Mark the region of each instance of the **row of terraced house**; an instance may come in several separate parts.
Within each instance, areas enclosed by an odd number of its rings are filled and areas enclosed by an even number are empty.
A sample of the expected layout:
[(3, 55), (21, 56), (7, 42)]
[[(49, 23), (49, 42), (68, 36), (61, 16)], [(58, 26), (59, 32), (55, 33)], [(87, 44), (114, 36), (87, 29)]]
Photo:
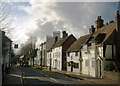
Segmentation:
[(2, 85), (3, 77), (7, 68), (10, 68), (10, 64), (11, 54), (11, 47), (12, 41), (6, 36), (4, 31), (0, 30), (0, 86)]
[(40, 45), (40, 47), (38, 50), (38, 55), (36, 58), (36, 64), (41, 65), (47, 67), (53, 68), (59, 70), (69, 71), (74, 72), (91, 75), (91, 76), (96, 77), (101, 77), (101, 79), (104, 75), (104, 70), (109, 66), (107, 65), (113, 64), (113, 63), (115, 60), (120, 58), (120, 15), (118, 10), (116, 13), (115, 19), (116, 20), (106, 25), (104, 25), (104, 20), (100, 17), (102, 16), (98, 16), (96, 22), (95, 20), (96, 27), (95, 27), (92, 25), (89, 29), (89, 34), (84, 35), (77, 39), (75, 37), (73, 34), (67, 35), (69, 34), (65, 31), (62, 32), (62, 38), (60, 38), (60, 31), (54, 31), (52, 36), (48, 36), (46, 37), (46, 41)]

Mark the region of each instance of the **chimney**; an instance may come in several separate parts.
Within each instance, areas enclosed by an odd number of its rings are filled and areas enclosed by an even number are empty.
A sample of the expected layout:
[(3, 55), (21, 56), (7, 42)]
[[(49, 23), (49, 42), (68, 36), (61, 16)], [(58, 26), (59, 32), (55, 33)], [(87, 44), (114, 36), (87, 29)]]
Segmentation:
[(92, 34), (95, 32), (95, 29), (93, 24), (90, 29), (89, 27), (89, 33)]
[(116, 25), (116, 30), (117, 32), (120, 31), (119, 28), (120, 30), (120, 15), (118, 10), (116, 13), (115, 19)]
[(115, 19), (116, 27), (116, 35), (114, 36), (116, 36), (115, 40), (116, 46), (116, 57), (119, 58), (120, 58), (120, 15), (118, 10), (116, 13)]
[(66, 38), (64, 37), (68, 36), (68, 32), (67, 34), (66, 31), (63, 31), (62, 34), (63, 34), (63, 38)]
[(56, 35), (55, 40), (55, 44), (58, 40), (58, 37)]
[(95, 20), (96, 26), (96, 30), (100, 29), (99, 28), (103, 27), (104, 23), (103, 25), (104, 20), (100, 18), (102, 17), (100, 16), (99, 15), (96, 21)]

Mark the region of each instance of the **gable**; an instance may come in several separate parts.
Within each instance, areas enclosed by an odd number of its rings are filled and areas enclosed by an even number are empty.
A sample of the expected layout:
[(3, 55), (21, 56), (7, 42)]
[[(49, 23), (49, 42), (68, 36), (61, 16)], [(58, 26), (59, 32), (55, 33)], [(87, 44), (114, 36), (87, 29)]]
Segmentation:
[(68, 36), (67, 36), (64, 38), (62, 38), (54, 44), (52, 48), (60, 47), (61, 46), (72, 36), (76, 39), (72, 34)]
[[(111, 37), (111, 35), (115, 30), (116, 26), (114, 21), (113, 23), (111, 23), (103, 27), (98, 29), (98, 30), (94, 32), (92, 36), (90, 38), (92, 39), (88, 42), (91, 43), (96, 42), (96, 44), (100, 44), (104, 43), (109, 37), (110, 35)], [(98, 43), (97, 42), (98, 40)]]

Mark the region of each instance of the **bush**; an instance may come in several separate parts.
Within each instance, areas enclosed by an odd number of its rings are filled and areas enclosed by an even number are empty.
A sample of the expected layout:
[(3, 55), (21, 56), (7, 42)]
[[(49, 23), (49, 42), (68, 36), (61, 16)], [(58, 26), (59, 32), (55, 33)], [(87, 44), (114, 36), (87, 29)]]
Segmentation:
[(113, 71), (115, 69), (113, 64), (109, 64), (109, 66), (108, 64), (106, 70), (109, 71)]

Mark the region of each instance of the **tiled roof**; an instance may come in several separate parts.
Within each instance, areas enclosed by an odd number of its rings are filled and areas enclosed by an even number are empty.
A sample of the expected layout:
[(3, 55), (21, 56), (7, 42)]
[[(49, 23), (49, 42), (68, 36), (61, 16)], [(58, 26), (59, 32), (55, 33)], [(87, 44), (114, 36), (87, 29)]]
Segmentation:
[(90, 35), (84, 35), (86, 36), (82, 36), (76, 41), (75, 41), (67, 51), (68, 52), (70, 52), (79, 51), (84, 44), (86, 44), (87, 40), (89, 39)]
[(64, 42), (72, 36), (74, 37), (72, 34), (68, 36), (67, 36), (64, 38), (62, 38), (54, 44), (52, 48), (60, 47)]
[(108, 38), (114, 31), (116, 27), (115, 22), (114, 22), (112, 23), (111, 23), (103, 27), (98, 29), (98, 30), (94, 32), (92, 36), (90, 38), (92, 39), (88, 42), (90, 43), (95, 42), (98, 44), (101, 44), (105, 42)]

